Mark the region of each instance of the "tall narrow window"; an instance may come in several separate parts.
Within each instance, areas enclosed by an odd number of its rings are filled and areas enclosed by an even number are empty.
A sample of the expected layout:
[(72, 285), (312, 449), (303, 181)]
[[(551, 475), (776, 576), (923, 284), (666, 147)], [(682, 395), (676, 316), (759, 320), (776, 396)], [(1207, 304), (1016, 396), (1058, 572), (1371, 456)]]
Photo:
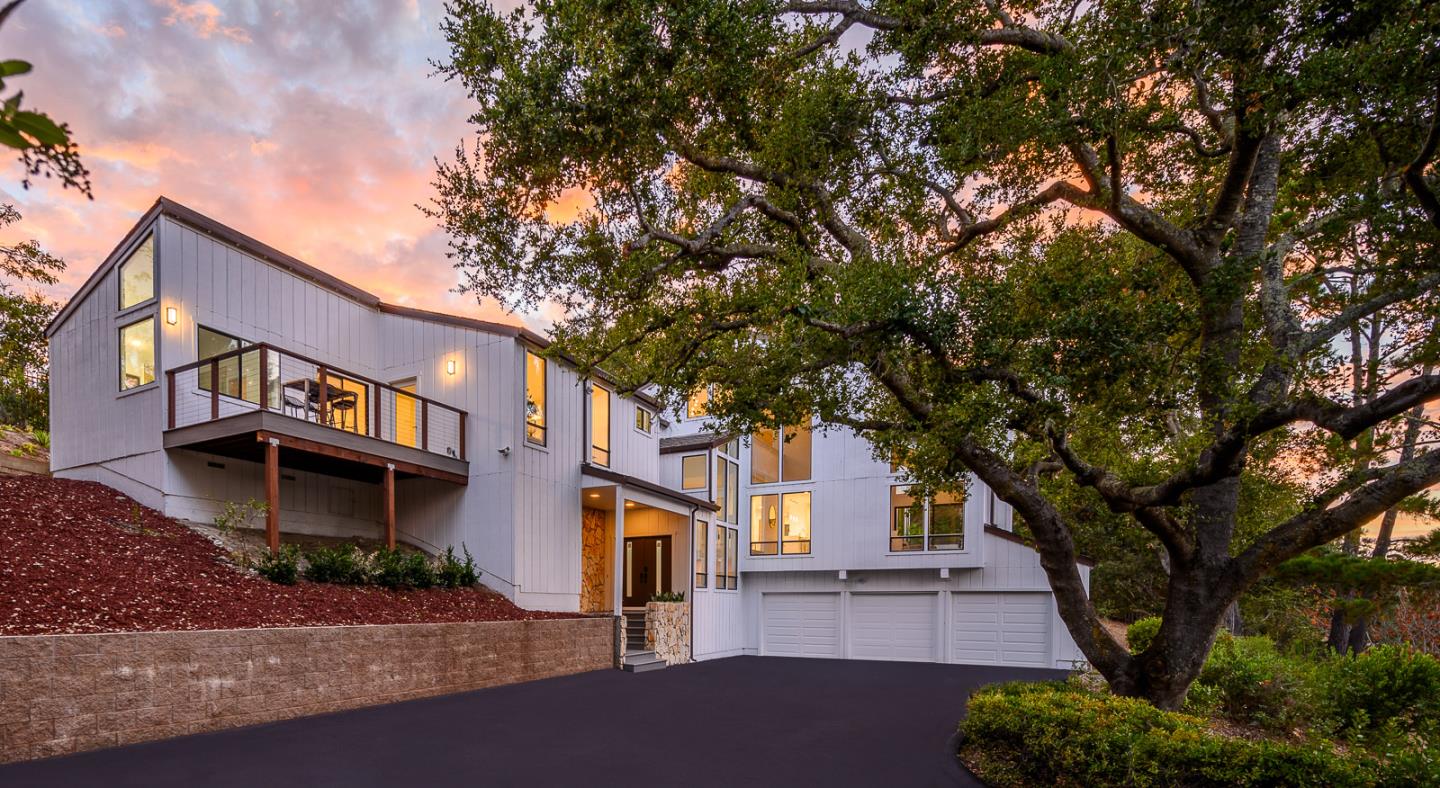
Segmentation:
[(810, 425), (806, 424), (788, 428), (785, 432), (785, 439), (782, 445), (781, 481), (802, 481), (812, 479), (812, 437)]
[(546, 401), (546, 380), (547, 368), (545, 359), (532, 351), (526, 350), (525, 378), (524, 382), (526, 435), (527, 441), (542, 446), (546, 445), (547, 436)]
[(799, 492), (782, 495), (782, 510), (783, 524), (781, 550), (782, 554), (807, 554), (811, 552), (811, 492)]
[(682, 458), (682, 490), (695, 490), (704, 489), (706, 485), (707, 469), (707, 455), (703, 454), (686, 456)]
[(119, 331), (119, 387), (122, 391), (145, 385), (155, 380), (155, 318), (147, 318), (123, 327)]
[(687, 403), (687, 418), (693, 419), (706, 416), (710, 395), (709, 389), (701, 388), (692, 393)]
[(611, 462), (610, 451), (610, 420), (611, 398), (609, 390), (599, 385), (592, 385), (591, 404), (592, 462), (597, 465), (609, 467)]
[(726, 559), (725, 563), (726, 581), (726, 589), (731, 590), (736, 590), (738, 586), (738, 573), (737, 569), (738, 563), (738, 529), (726, 528)]
[(715, 467), (715, 485), (712, 491), (712, 501), (720, 507), (717, 514), (720, 520), (726, 522), (731, 522), (726, 506), (727, 500), (726, 492), (728, 485), (728, 463), (722, 458), (718, 458)]
[(914, 551), (923, 550), (925, 545), (924, 526), (924, 511), (921, 502), (910, 495), (908, 486), (897, 485), (891, 487), (890, 502), (891, 519), (890, 538), (890, 551), (895, 552)]
[(930, 507), (928, 550), (954, 550), (963, 548), (963, 498), (951, 493), (939, 493), (932, 499)]
[(717, 525), (715, 529), (715, 573), (716, 579), (715, 586), (716, 590), (724, 589), (725, 585), (723, 581), (727, 557), (727, 542), (726, 533), (728, 529)]
[[(708, 579), (707, 570), (707, 555), (708, 543), (707, 522), (700, 520), (696, 520), (693, 540), (694, 548), (694, 562), (695, 588), (706, 588)], [(719, 574), (717, 571), (717, 583)]]
[(757, 430), (752, 436), (751, 459), (751, 484), (773, 483), (780, 480), (779, 469), (778, 432), (774, 429), (765, 428)]
[(412, 379), (395, 383), (395, 414), (394, 425), (396, 442), (404, 446), (419, 447), (419, 438), (418, 401), (415, 397), (416, 391), (416, 382)]
[(751, 497), (751, 536), (750, 551), (751, 555), (776, 555), (779, 551), (779, 495), (759, 495)]
[(154, 267), (154, 237), (151, 233), (119, 267), (119, 308), (124, 310), (155, 298)]

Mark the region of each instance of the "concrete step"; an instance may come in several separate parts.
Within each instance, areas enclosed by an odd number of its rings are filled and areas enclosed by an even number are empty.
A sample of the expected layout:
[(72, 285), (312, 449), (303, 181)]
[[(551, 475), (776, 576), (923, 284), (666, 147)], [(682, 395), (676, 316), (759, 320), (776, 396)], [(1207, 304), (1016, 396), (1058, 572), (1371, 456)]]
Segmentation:
[(667, 666), (664, 661), (654, 656), (652, 652), (640, 652), (643, 654), (650, 655), (648, 659), (632, 661), (631, 655), (627, 655), (623, 668), (625, 672), (640, 673), (663, 669)]

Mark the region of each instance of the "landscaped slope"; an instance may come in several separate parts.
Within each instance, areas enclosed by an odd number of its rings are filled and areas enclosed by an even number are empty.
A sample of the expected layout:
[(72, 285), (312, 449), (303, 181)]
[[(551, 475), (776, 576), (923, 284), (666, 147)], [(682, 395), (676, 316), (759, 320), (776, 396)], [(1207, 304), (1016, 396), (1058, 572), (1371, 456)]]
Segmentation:
[(388, 591), (383, 589), (306, 583), (283, 587), (232, 566), (214, 544), (180, 523), (140, 506), (119, 492), (97, 483), (34, 477), (0, 477), (0, 635), (305, 626), (355, 624), (509, 620), (568, 617), (564, 614), (525, 611), (489, 589)]

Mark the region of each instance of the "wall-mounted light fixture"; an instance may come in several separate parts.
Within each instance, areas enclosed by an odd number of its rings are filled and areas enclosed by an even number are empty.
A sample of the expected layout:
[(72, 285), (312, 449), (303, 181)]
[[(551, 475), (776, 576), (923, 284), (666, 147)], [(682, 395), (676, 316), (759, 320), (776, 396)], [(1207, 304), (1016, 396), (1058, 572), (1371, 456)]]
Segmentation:
[(453, 376), (456, 372), (456, 361), (452, 359), (446, 362), (446, 370), (448, 374)]
[(174, 325), (178, 322), (178, 311), (176, 307), (171, 306), (166, 308), (165, 317), (167, 324)]

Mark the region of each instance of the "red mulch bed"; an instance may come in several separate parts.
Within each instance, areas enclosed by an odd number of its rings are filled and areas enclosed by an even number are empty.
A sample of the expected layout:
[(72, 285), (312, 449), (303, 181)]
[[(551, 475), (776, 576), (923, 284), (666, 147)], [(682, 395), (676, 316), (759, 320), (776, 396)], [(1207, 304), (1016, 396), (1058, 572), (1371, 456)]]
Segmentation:
[(229, 565), (218, 547), (194, 531), (99, 483), (31, 476), (0, 478), (0, 635), (243, 628), (567, 618), (574, 615), (523, 610), (488, 588), (397, 591), (306, 583), (283, 587)]

